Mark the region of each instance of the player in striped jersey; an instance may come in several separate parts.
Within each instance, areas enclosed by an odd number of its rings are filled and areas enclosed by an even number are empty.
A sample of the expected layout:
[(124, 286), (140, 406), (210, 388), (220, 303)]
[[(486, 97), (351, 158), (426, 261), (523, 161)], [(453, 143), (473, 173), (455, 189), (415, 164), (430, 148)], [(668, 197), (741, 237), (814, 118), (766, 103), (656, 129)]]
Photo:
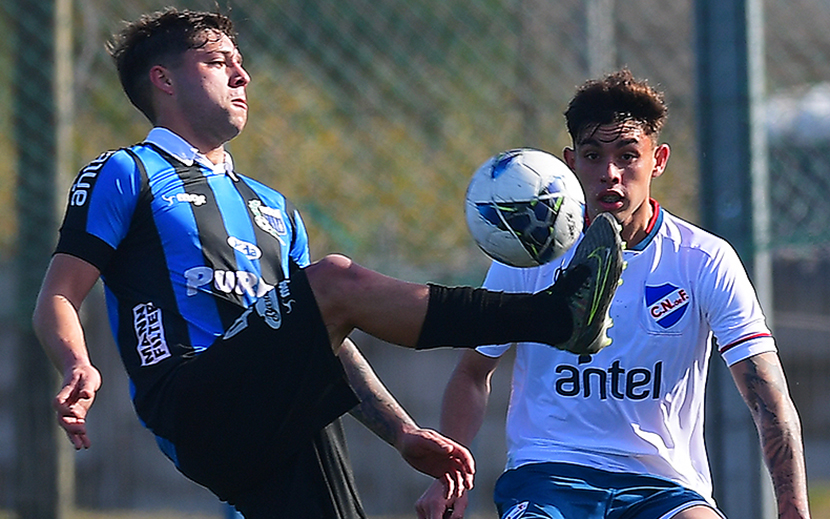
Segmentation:
[[(650, 197), (651, 181), (663, 173), (671, 150), (657, 139), (667, 113), (662, 94), (624, 70), (585, 84), (570, 102), (566, 117), (573, 144), (563, 155), (580, 180), (586, 195), (587, 218), (610, 212), (622, 223), (627, 266), (609, 312), (616, 325), (608, 331), (614, 343), (593, 356), (579, 356), (529, 343), (517, 344), (507, 422), (507, 467), (495, 487), (495, 500), (502, 518), (718, 518), (703, 437), (704, 395), (712, 336), (756, 422), (766, 463), (774, 483), (779, 518), (809, 518), (800, 422), (788, 390), (775, 345), (750, 282), (736, 253), (726, 242), (670, 214)], [(469, 446), (482, 422), (492, 374), (509, 344), (464, 352), (445, 390), (440, 431)], [(567, 254), (559, 263), (521, 270), (493, 263), (484, 283), (490, 289), (525, 292), (550, 283), (570, 258)], [(462, 518), (467, 498), (445, 500), (433, 485), (417, 503), (420, 519)]]
[[(354, 487), (338, 417), (349, 411), (396, 448), (414, 468), (442, 479), (448, 495), (470, 487), (474, 470), (470, 451), (435, 432), (419, 428), (384, 389), (347, 335), (356, 327), (392, 343), (423, 349), (441, 346), (469, 347), (501, 340), (528, 339), (576, 349), (592, 344), (605, 333), (605, 311), (589, 312), (583, 294), (595, 293), (607, 309), (622, 263), (616, 223), (593, 226), (612, 276), (598, 284), (597, 268), (583, 265), (570, 271), (564, 281), (535, 294), (516, 295), (403, 282), (370, 271), (337, 254), (311, 263), (305, 227), (297, 210), (278, 192), (236, 172), (224, 145), (244, 128), (247, 118), (246, 88), (249, 82), (230, 19), (222, 15), (169, 9), (128, 25), (111, 47), (125, 93), (154, 125), (144, 142), (100, 156), (81, 171), (72, 186), (57, 248), (45, 277), (34, 316), (35, 330), (47, 353), (64, 376), (64, 385), (54, 401), (60, 423), (77, 449), (90, 447), (85, 419), (102, 379), (90, 361), (77, 311), (99, 276), (104, 281), (110, 323), (130, 381), (136, 413), (177, 468), (249, 517), (365, 518)], [(546, 328), (525, 326), (533, 315), (555, 315)]]

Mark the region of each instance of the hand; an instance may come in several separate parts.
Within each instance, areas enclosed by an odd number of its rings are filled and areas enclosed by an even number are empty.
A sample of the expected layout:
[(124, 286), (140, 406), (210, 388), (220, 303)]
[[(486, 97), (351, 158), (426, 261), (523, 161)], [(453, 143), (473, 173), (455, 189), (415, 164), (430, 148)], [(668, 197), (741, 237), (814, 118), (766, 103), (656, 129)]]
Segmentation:
[(62, 388), (53, 401), (53, 407), (56, 411), (59, 425), (63, 428), (76, 450), (83, 448), (87, 450), (90, 446), (90, 441), (87, 435), (85, 420), (88, 411), (94, 401), (95, 395), (101, 384), (101, 376), (97, 369), (90, 365), (75, 367), (66, 373)]
[(435, 480), (432, 484), (417, 501), (415, 506), (418, 519), (462, 519), (468, 504), (468, 496), (465, 491), (461, 496), (455, 497), (447, 497), (443, 483), (439, 480)]
[(433, 430), (411, 427), (402, 432), (395, 445), (404, 460), (417, 470), (438, 479), (444, 486), (443, 495), (448, 498), (461, 496), (465, 490), (473, 488), (475, 465), (472, 455), (467, 448)]

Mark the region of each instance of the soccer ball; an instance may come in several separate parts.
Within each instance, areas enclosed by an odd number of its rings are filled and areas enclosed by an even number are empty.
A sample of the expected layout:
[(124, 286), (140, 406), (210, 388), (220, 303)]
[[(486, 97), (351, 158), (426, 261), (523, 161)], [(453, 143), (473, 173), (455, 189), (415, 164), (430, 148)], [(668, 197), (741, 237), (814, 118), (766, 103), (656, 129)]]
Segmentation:
[(469, 229), (478, 246), (490, 257), (502, 263), (517, 267), (529, 267), (544, 264), (560, 256), (573, 245), (583, 228), (585, 199), (582, 188), (572, 171), (561, 160), (544, 151), (527, 148), (519, 148), (500, 153), (492, 157), (477, 169), (470, 182), (466, 194), (466, 218)]

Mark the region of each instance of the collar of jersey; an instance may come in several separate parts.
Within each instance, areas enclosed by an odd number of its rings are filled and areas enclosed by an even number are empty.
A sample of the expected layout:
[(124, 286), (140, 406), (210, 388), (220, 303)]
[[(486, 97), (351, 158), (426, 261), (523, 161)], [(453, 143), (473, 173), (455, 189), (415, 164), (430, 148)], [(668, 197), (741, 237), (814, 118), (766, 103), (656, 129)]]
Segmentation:
[(639, 252), (643, 251), (653, 240), (662, 225), (663, 217), (663, 212), (662, 208), (656, 200), (650, 197), (649, 201), (652, 206), (653, 213), (646, 229), (647, 235), (636, 245), (627, 249), (627, 250)]
[(160, 127), (154, 127), (147, 135), (145, 142), (152, 143), (179, 160), (186, 165), (191, 167), (195, 162), (216, 174), (229, 174), (233, 179), (233, 162), (230, 153), (224, 152), (224, 161), (219, 164), (213, 164), (208, 158), (189, 143), (177, 134), (166, 128)]

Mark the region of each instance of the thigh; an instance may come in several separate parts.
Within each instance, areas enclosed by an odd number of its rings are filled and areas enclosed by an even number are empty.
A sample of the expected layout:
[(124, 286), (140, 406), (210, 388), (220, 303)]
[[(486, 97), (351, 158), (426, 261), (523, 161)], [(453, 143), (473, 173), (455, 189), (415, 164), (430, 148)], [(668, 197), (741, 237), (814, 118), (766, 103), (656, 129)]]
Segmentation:
[(672, 518), (691, 519), (724, 519), (701, 495), (666, 479), (636, 474), (611, 472), (577, 465), (562, 463), (541, 463), (527, 465), (505, 472), (496, 484), (494, 499), (502, 519), (534, 518), (545, 519), (668, 519)]
[(724, 519), (715, 508), (698, 493), (667, 479), (643, 475), (618, 473), (609, 473), (600, 477), (600, 483), (614, 489), (614, 495), (609, 504), (607, 515), (608, 519), (669, 519), (673, 518), (696, 519)]
[(497, 481), (494, 493), (494, 499), (501, 519), (604, 519), (607, 504), (612, 494), (606, 490), (592, 485), (582, 479), (558, 474), (550, 470), (550, 464), (533, 464), (506, 471)]
[(666, 516), (666, 519), (724, 519), (724, 516), (709, 505), (695, 505), (677, 512), (673, 515)]

